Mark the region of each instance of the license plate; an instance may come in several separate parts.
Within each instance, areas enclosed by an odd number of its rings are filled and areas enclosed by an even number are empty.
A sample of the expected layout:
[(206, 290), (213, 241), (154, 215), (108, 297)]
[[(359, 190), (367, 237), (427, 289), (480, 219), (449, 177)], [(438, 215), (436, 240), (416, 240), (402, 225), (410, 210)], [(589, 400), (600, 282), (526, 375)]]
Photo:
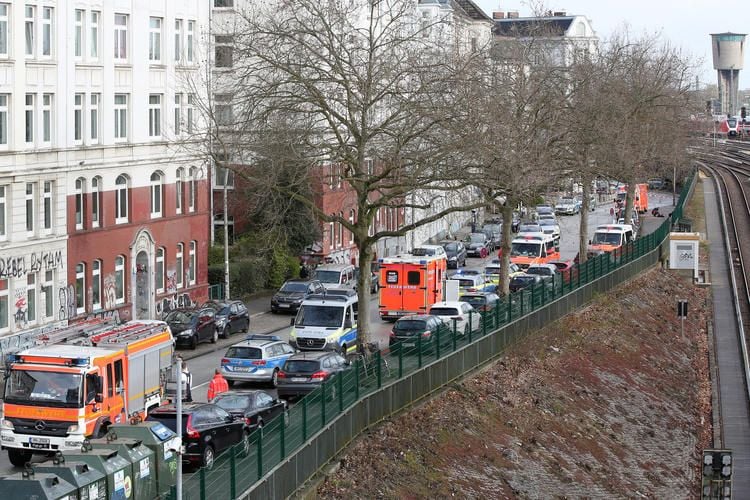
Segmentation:
[(292, 380), (290, 381), (295, 382), (306, 382), (307, 380), (307, 378), (299, 377), (294, 377), (290, 379)]
[(33, 437), (29, 439), (31, 448), (43, 449), (49, 447), (50, 440), (45, 438), (35, 438)]
[(233, 371), (238, 372), (249, 372), (250, 370), (250, 368), (246, 367), (235, 367), (234, 366)]
[(279, 307), (282, 308), (289, 308), (290, 306), (290, 304), (279, 304)]

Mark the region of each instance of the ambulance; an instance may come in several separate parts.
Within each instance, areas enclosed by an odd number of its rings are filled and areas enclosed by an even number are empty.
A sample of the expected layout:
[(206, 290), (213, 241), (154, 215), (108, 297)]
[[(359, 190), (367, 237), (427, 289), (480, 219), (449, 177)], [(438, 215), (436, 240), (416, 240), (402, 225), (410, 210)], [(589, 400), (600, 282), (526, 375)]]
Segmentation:
[(539, 233), (525, 233), (520, 235), (512, 241), (510, 257), (511, 262), (517, 265), (522, 269), (526, 269), (533, 264), (539, 264), (546, 263), (560, 259), (559, 247), (556, 246), (555, 238), (551, 234)]
[(597, 226), (593, 237), (589, 242), (587, 251), (587, 255), (591, 257), (617, 250), (629, 242), (634, 240), (634, 233), (633, 226), (628, 224), (607, 224)]
[(436, 245), (424, 245), (412, 250), (411, 254), (400, 255), (395, 257), (379, 259), (380, 284), (379, 297), (379, 313), (382, 320), (395, 320), (402, 316), (416, 314), (425, 314), (431, 305), (443, 300), (443, 283), (446, 278), (447, 264), (447, 256), (442, 246)]
[[(648, 212), (648, 184), (646, 183), (636, 184), (635, 197), (633, 204), (633, 209), (642, 214)], [(617, 200), (621, 202), (624, 208), (627, 197), (627, 192), (628, 186), (619, 186), (617, 194)]]

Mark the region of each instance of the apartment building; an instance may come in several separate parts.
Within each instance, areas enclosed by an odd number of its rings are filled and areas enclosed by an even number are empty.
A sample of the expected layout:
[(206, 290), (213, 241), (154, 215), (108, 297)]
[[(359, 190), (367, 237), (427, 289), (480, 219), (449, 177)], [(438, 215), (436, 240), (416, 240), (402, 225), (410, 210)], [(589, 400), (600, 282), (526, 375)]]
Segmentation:
[(210, 216), (208, 193), (209, 165), (189, 146), (191, 135), (200, 127), (193, 103), (201, 96), (194, 77), (206, 69), (201, 40), (207, 31), (209, 8), (205, 1), (135, 0), (31, 0), (23, 2), (0, 2), (0, 335), (96, 314), (117, 315), (122, 319), (158, 317), (165, 308), (206, 299), (207, 292), (206, 257), (208, 248)]

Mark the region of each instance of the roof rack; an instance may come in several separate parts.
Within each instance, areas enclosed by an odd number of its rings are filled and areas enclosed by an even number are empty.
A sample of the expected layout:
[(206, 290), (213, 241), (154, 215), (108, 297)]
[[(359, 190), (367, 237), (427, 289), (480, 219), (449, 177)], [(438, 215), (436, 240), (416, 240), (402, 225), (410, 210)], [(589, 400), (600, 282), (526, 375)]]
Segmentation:
[(352, 297), (356, 297), (356, 294), (345, 295), (343, 294), (331, 294), (330, 291), (328, 293), (320, 294), (313, 294), (309, 296), (307, 300), (318, 300), (329, 301), (346, 302)]
[(94, 345), (109, 344), (115, 345), (127, 343), (144, 338), (165, 329), (166, 323), (159, 321), (151, 321), (141, 322), (136, 320), (124, 324), (114, 329), (92, 336), (91, 340)]
[(281, 339), (279, 336), (275, 335), (253, 334), (251, 334), (247, 336), (246, 335), (245, 340), (259, 340), (276, 341), (280, 341)]

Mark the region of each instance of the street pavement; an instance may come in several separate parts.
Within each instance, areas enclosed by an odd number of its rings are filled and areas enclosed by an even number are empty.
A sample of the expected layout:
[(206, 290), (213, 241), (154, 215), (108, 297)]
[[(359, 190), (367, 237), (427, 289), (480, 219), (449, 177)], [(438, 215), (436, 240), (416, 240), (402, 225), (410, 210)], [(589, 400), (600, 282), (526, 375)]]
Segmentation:
[[(240, 341), (244, 338), (245, 334), (236, 334), (228, 339), (221, 339), (215, 344), (200, 344), (195, 351), (183, 350), (178, 351), (187, 361), (189, 369), (193, 376), (193, 400), (198, 401), (205, 401), (209, 382), (228, 346)], [(250, 326), (250, 333), (276, 335), (286, 341), (289, 337), (291, 315), (281, 314), (271, 314), (270, 309), (270, 295), (255, 297), (246, 303), (251, 315)], [(562, 260), (573, 259), (578, 252), (578, 232), (580, 215), (558, 216), (561, 233), (560, 251)], [(377, 301), (374, 296), (369, 305), (368, 311), (370, 315), (372, 341), (377, 342), (382, 348), (387, 346), (392, 323), (380, 321)], [(595, 211), (590, 214), (589, 225), (589, 239), (598, 225), (612, 222), (609, 211), (612, 206), (611, 199), (609, 203), (599, 203)], [(665, 192), (649, 192), (649, 208), (662, 207), (661, 213), (668, 214), (672, 211), (672, 194)], [(483, 269), (496, 254), (492, 254), (485, 259), (475, 258), (467, 259), (466, 269)], [(0, 453), (0, 476), (19, 471), (8, 462), (7, 453)], [(34, 462), (42, 462), (45, 457), (35, 457)], [(235, 384), (239, 388), (250, 388), (245, 384)], [(461, 234), (469, 233), (469, 228), (462, 228)], [(265, 388), (269, 393), (275, 397), (275, 391)]]

